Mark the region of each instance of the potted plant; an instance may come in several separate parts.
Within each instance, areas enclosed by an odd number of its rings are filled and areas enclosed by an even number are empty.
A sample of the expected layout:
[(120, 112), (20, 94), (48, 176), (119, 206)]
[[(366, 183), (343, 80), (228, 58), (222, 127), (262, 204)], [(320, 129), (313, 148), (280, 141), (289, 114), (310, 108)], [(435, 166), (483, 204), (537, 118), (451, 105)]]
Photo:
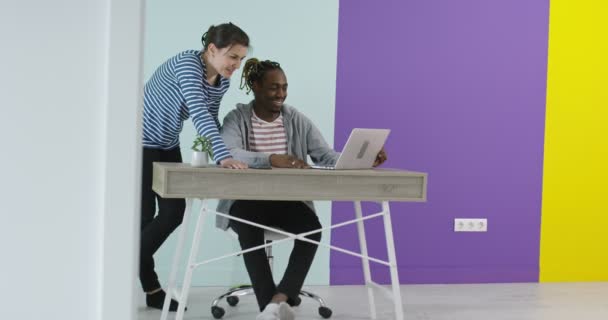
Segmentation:
[(194, 141), (193, 145), (191, 149), (193, 150), (191, 164), (194, 167), (203, 167), (208, 165), (208, 159), (213, 157), (212, 144), (210, 139), (204, 136), (197, 135)]

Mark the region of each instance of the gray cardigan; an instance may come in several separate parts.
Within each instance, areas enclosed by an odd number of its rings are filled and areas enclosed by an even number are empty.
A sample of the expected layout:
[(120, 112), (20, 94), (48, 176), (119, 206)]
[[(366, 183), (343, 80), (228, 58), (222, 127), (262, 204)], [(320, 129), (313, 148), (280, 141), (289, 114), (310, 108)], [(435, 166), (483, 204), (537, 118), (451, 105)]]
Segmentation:
[[(340, 153), (334, 151), (327, 143), (312, 121), (290, 105), (284, 104), (282, 109), (283, 123), (286, 132), (288, 153), (300, 159), (306, 160), (308, 154), (316, 165), (335, 165)], [(246, 163), (252, 168), (270, 168), (269, 154), (250, 151), (249, 146), (249, 135), (251, 131), (252, 103), (246, 104), (240, 104), (225, 117), (221, 131), (222, 137), (227, 147), (235, 159)], [(216, 211), (227, 214), (235, 200), (220, 200)], [(227, 218), (216, 216), (216, 226), (224, 230), (228, 228), (229, 222)], [(314, 206), (311, 200), (305, 202), (314, 212)]]

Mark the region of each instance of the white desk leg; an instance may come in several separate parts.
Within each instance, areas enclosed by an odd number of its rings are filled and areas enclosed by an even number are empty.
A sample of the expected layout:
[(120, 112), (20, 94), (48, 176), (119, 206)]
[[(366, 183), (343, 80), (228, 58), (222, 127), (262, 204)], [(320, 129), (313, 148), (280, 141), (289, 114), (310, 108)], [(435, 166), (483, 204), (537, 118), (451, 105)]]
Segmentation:
[[(370, 262), (366, 259), (362, 259), (364, 278), (365, 284), (367, 288), (369, 305), (370, 309), (370, 319), (376, 319), (376, 309), (374, 296), (373, 289), (371, 285), (372, 280), (371, 277)], [(362, 215), (362, 209), (360, 201), (354, 201), (356, 217), (358, 219), (357, 224), (358, 234), (361, 252), (362, 255), (367, 257), (368, 253), (365, 233), (364, 222), (360, 220), (363, 216)]]
[(390, 266), (390, 272), (393, 294), (396, 320), (404, 320), (404, 315), (400, 290), (400, 285), (398, 275), (397, 263), (394, 244), (392, 224), (391, 220), (389, 203), (386, 201), (382, 202), (382, 206), (384, 214), (384, 225), (388, 255)]
[(185, 235), (191, 213), (193, 199), (187, 197), (186, 202), (186, 206), (183, 218), (178, 236), (177, 244), (173, 259), (166, 295), (161, 316), (161, 320), (166, 320), (168, 316), (170, 301), (175, 291), (176, 287), (176, 279), (178, 268), (178, 263), (181, 258), (181, 254), (183, 250)]
[(188, 298), (189, 290), (191, 286), (192, 275), (195, 267), (201, 237), (208, 210), (207, 205), (207, 200), (203, 199), (201, 203), (201, 207), (192, 242), (191, 250), (190, 252), (181, 292), (179, 299), (179, 305), (175, 320), (182, 320), (183, 318)]

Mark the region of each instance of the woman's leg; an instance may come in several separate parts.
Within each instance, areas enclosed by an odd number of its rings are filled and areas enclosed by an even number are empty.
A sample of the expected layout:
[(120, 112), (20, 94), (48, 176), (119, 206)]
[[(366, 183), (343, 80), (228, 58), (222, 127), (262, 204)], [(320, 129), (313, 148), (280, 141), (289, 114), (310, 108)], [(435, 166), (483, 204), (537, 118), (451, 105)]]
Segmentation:
[[(144, 148), (142, 183), (142, 223), (140, 253), (140, 279), (143, 289), (148, 293), (156, 291), (161, 287), (156, 273), (154, 270), (154, 264), (153, 255), (175, 229), (180, 225), (183, 218), (185, 207), (185, 199), (165, 199), (157, 196), (152, 189), (152, 162), (182, 162), (181, 154), (179, 147), (169, 150), (152, 150)], [(155, 208), (155, 202), (158, 201), (158, 213), (154, 218)]]
[(139, 274), (142, 287), (145, 292), (150, 292), (160, 287), (154, 268), (154, 262), (151, 255), (147, 253), (145, 249), (143, 233), (146, 227), (153, 221), (156, 214), (156, 195), (152, 189), (152, 163), (156, 161), (160, 161), (162, 150), (146, 148), (143, 148), (142, 160), (141, 215), (141, 224), (140, 263)]

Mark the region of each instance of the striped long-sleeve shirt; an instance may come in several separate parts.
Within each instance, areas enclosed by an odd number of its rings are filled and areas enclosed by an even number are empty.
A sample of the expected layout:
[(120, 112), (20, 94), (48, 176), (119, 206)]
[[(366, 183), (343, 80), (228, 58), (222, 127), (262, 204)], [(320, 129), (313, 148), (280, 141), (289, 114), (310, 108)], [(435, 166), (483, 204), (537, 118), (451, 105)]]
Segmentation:
[(168, 150), (179, 145), (179, 135), (183, 127), (183, 122), (191, 116), (196, 130), (199, 135), (208, 137), (212, 143), (214, 159), (217, 162), (231, 156), (219, 133), (220, 124), (218, 118), (219, 105), (222, 98), (229, 87), (229, 80), (219, 75), (218, 86), (213, 86), (208, 84), (206, 80), (206, 67), (201, 58), (201, 51), (189, 50), (180, 53), (163, 63), (146, 83), (144, 87), (143, 134), (143, 147)]

